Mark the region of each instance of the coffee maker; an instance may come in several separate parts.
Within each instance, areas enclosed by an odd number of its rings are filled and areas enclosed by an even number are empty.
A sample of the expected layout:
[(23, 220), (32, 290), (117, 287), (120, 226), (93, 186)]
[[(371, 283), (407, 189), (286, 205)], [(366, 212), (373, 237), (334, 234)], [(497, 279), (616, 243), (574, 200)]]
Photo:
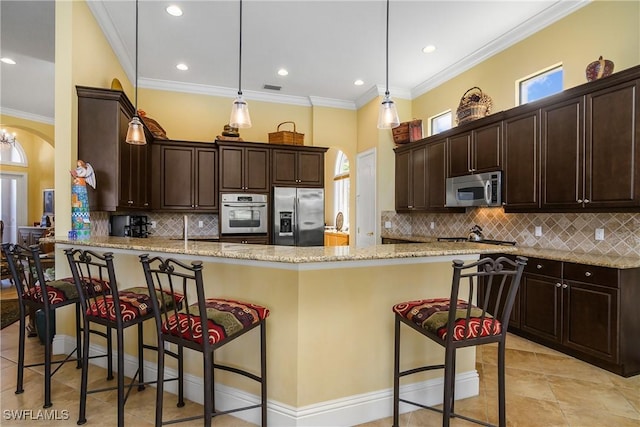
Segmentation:
[(110, 218), (110, 230), (109, 235), (114, 236), (131, 237), (146, 238), (150, 233), (148, 230), (148, 217), (145, 215), (112, 215)]

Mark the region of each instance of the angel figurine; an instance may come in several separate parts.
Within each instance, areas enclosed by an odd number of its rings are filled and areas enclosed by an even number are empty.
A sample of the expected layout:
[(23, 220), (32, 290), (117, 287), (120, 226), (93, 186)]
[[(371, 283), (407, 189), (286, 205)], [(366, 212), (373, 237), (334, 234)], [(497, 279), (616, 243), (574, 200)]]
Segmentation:
[(90, 164), (78, 159), (76, 169), (70, 171), (73, 178), (72, 191), (72, 230), (70, 233), (71, 238), (86, 239), (90, 237), (91, 231), (89, 208), (89, 201), (87, 189), (87, 184), (95, 189), (96, 185), (95, 173)]

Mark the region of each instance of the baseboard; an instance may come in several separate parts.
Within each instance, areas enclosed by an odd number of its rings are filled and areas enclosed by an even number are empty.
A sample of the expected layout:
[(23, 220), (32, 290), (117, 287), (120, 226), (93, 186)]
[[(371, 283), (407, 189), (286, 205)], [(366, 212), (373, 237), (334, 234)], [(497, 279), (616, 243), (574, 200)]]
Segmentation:
[[(271, 426), (282, 427), (332, 427), (352, 426), (392, 416), (392, 388), (378, 391), (356, 395), (297, 408), (272, 400), (268, 401), (268, 421)], [(431, 406), (443, 403), (443, 378), (438, 378), (401, 386), (400, 393), (402, 398)], [(216, 407), (221, 411), (259, 403), (259, 397), (241, 390), (219, 384), (215, 388)], [(479, 377), (476, 370), (456, 374), (456, 400), (476, 396), (479, 392)], [(184, 382), (185, 398), (197, 403), (203, 404), (203, 381), (201, 377), (185, 373)], [(75, 337), (62, 336), (56, 335), (53, 345), (68, 355), (75, 347)], [(260, 424), (260, 409), (254, 409), (232, 414), (236, 417), (255, 424)], [(131, 377), (137, 369), (137, 358), (129, 355), (125, 355), (125, 375)], [(155, 380), (157, 376), (157, 366), (152, 362), (145, 361), (144, 374), (146, 380)], [(90, 356), (107, 353), (105, 347), (90, 345)], [(167, 382), (164, 387), (165, 391), (173, 394), (177, 393), (177, 382)], [(91, 359), (92, 364), (106, 368), (106, 358)], [(400, 413), (416, 410), (416, 406), (401, 404)], [(177, 376), (177, 371), (165, 367), (165, 378)], [(114, 352), (114, 369), (117, 369), (115, 362), (116, 355)]]

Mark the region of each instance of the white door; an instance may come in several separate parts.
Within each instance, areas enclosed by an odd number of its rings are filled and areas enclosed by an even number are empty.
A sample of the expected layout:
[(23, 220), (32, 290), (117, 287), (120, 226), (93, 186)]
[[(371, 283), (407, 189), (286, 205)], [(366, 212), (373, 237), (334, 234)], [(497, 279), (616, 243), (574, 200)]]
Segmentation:
[(26, 225), (27, 217), (27, 175), (22, 173), (0, 173), (0, 206), (1, 218), (4, 223), (3, 243), (8, 242), (17, 243), (17, 228), (21, 225)]
[(365, 247), (377, 244), (377, 233), (376, 194), (376, 149), (374, 148), (361, 153), (357, 155), (356, 178), (356, 247)]

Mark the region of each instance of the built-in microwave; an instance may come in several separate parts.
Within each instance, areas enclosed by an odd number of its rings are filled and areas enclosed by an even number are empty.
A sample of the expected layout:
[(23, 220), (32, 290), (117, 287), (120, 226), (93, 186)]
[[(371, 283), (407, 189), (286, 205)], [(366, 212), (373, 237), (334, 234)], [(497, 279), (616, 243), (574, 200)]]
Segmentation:
[(494, 207), (495, 206), (501, 206), (502, 201), (501, 194), (502, 183), (501, 176), (501, 171), (492, 172), (454, 177), (446, 179), (446, 207), (461, 207), (484, 206)]

